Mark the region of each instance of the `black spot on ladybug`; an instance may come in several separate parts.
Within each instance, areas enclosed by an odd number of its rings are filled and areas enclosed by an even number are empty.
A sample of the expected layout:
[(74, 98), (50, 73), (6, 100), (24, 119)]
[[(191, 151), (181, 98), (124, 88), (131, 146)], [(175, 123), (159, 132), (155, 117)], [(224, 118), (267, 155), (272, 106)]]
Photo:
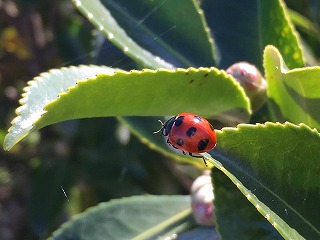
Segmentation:
[(203, 76), (206, 77), (210, 74), (208, 73), (207, 73)]
[(201, 117), (197, 116), (194, 116), (194, 122), (198, 123), (202, 121)]
[(191, 127), (187, 130), (186, 135), (189, 137), (191, 137), (195, 135), (197, 130), (197, 128), (193, 127)]
[(189, 84), (193, 83), (195, 81), (193, 79), (189, 81)]
[(180, 124), (182, 124), (184, 120), (184, 116), (179, 116), (175, 121), (175, 126), (177, 126), (178, 127), (182, 125)]
[(207, 146), (209, 142), (210, 141), (206, 138), (207, 139), (204, 139), (200, 141), (199, 140), (198, 147), (199, 152), (200, 151), (204, 150)]
[(184, 145), (184, 141), (182, 139), (178, 139), (176, 143), (178, 144), (176, 145), (183, 146)]

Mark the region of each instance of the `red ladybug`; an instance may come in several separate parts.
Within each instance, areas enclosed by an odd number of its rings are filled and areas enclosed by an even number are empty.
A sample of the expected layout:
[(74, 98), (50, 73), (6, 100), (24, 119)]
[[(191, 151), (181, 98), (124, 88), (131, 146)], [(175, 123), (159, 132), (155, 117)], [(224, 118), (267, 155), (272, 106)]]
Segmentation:
[(214, 148), (217, 142), (216, 135), (214, 129), (210, 123), (205, 119), (197, 115), (190, 113), (181, 113), (169, 119), (163, 123), (159, 120), (162, 125), (161, 129), (153, 133), (161, 132), (161, 135), (168, 136), (167, 143), (173, 147), (182, 150), (183, 154), (189, 153), (190, 156), (196, 157), (203, 158), (205, 165), (207, 166), (205, 159), (199, 155), (194, 155), (194, 154), (206, 152)]

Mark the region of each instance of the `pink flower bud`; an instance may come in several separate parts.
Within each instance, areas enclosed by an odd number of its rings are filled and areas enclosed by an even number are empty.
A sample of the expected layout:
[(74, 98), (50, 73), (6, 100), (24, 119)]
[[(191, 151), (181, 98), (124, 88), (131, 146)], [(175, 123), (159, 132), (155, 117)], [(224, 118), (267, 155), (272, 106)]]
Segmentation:
[(191, 187), (191, 205), (194, 217), (197, 223), (201, 225), (208, 226), (215, 226), (214, 207), (213, 202), (214, 198), (213, 187), (211, 181), (210, 172), (206, 171), (203, 175), (198, 177), (193, 183)]
[(260, 72), (255, 66), (250, 64), (246, 62), (238, 62), (229, 67), (226, 72), (234, 77), (240, 84), (244, 89), (247, 95), (251, 101), (252, 109), (254, 111), (258, 110), (264, 103), (266, 99), (266, 81), (262, 76)]

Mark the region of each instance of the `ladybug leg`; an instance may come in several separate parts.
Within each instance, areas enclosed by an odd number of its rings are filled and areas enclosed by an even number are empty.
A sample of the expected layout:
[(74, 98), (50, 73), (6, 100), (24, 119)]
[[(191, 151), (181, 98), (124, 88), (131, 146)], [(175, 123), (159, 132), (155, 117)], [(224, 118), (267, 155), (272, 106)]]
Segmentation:
[(208, 167), (207, 163), (204, 157), (202, 157), (203, 160), (206, 167)]
[(204, 157), (199, 155), (193, 155), (193, 153), (189, 152), (189, 155), (196, 158), (202, 158), (206, 167), (208, 167), (207, 163)]
[(194, 155), (193, 153), (189, 152), (189, 155), (196, 158), (202, 158), (202, 156), (198, 155)]
[(177, 147), (171, 144), (170, 144), (173, 148), (178, 149)]
[(181, 152), (185, 155), (186, 155), (186, 152), (184, 151)]
[(167, 139), (167, 143), (168, 145), (174, 147), (172, 148), (179, 149), (177, 147), (172, 144), (169, 140), (170, 139)]

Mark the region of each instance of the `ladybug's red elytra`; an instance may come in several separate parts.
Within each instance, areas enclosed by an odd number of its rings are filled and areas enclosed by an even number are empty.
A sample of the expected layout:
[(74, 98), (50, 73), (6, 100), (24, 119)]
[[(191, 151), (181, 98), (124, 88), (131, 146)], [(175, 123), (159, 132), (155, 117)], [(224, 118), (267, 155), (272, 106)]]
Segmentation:
[(167, 141), (168, 144), (177, 149), (182, 150), (183, 154), (189, 153), (190, 156), (196, 157), (203, 158), (205, 165), (208, 166), (205, 160), (202, 156), (194, 154), (207, 152), (215, 147), (217, 140), (215, 131), (211, 124), (205, 119), (195, 114), (185, 112), (177, 115), (169, 119), (163, 123), (159, 120), (162, 125), (161, 129), (153, 133), (159, 133), (160, 131), (163, 136), (168, 136)]

